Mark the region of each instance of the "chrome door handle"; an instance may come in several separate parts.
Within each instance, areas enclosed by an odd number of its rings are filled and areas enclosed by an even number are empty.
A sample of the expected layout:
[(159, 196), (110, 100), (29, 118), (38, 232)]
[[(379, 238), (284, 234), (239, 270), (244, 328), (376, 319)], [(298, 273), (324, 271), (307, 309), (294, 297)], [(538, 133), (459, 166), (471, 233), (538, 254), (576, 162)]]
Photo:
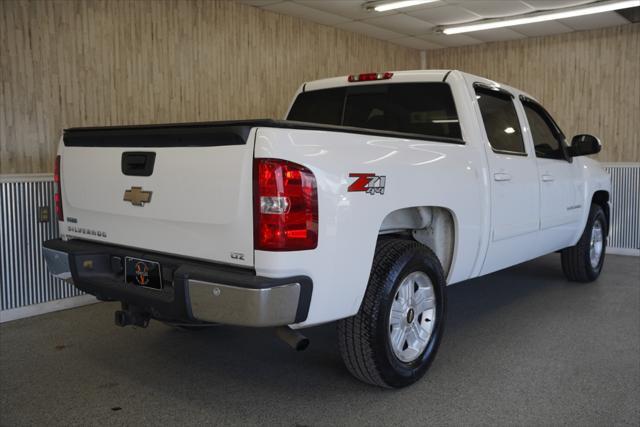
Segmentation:
[(552, 175), (548, 174), (543, 174), (541, 177), (542, 181), (545, 182), (552, 182), (554, 181), (554, 177)]
[(497, 181), (510, 181), (511, 179), (511, 175), (506, 173), (495, 173), (494, 176), (494, 180)]

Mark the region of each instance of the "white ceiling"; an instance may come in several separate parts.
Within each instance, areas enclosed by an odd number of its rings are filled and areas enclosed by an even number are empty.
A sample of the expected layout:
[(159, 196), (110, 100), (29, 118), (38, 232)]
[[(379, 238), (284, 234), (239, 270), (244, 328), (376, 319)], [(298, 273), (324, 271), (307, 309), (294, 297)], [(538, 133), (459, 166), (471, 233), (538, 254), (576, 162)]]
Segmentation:
[(615, 12), (611, 12), (546, 22), (448, 36), (434, 31), (436, 26), (463, 23), (490, 18), (495, 18), (559, 8), (576, 6), (594, 2), (590, 0), (443, 0), (403, 9), (385, 12), (369, 12), (362, 7), (366, 0), (240, 0), (243, 2), (262, 9), (277, 13), (296, 16), (310, 21), (351, 31), (416, 49), (425, 50), (459, 46), (495, 41), (519, 39), (527, 37), (540, 36), (619, 25), (630, 22)]

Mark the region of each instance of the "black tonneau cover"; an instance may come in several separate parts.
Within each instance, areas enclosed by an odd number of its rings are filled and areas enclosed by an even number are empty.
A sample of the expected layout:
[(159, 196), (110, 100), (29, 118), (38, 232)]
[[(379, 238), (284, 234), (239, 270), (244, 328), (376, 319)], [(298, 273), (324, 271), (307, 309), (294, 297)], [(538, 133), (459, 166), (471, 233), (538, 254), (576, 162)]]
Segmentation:
[(208, 122), (119, 126), (70, 128), (64, 130), (63, 139), (65, 146), (100, 147), (155, 147), (190, 146), (213, 146), (244, 145), (252, 128), (263, 127), (311, 130), (361, 134), (397, 138), (433, 141), (457, 144), (466, 143), (461, 139), (400, 132), (301, 122), (283, 120), (261, 119), (251, 120)]

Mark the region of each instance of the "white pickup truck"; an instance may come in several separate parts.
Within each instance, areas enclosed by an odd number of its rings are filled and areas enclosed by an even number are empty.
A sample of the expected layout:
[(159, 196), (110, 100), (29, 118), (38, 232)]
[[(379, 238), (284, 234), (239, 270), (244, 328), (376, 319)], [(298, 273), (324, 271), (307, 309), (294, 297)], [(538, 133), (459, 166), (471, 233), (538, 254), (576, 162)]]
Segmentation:
[(385, 387), (403, 387), (421, 378), (436, 355), (446, 321), (446, 285), (489, 273), (559, 250), (563, 271), (570, 281), (596, 280), (603, 265), (610, 213), (610, 179), (597, 162), (580, 156), (597, 153), (601, 143), (591, 135), (577, 135), (569, 146), (556, 122), (534, 98), (516, 89), (460, 71), (432, 70), (370, 73), (307, 82), (300, 87), (284, 121), (267, 120), (66, 129), (61, 140), (55, 167), (56, 202), (61, 238), (44, 243), (43, 253), (52, 274), (103, 300), (123, 302), (115, 323), (146, 326), (151, 318), (181, 326), (224, 324), (274, 328), (294, 347), (303, 348), (307, 342), (297, 329), (338, 320), (339, 349), (349, 370), (360, 380)]

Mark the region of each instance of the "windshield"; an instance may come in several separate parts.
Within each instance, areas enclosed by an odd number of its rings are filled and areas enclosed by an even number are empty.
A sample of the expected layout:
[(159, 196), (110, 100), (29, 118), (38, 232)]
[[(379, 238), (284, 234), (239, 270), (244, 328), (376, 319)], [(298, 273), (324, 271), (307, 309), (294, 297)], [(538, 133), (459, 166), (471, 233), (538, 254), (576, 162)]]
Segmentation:
[(457, 113), (449, 85), (445, 83), (396, 83), (388, 84), (361, 85), (350, 87), (342, 87), (304, 92), (298, 95), (288, 115), (288, 120), (325, 124), (349, 126), (368, 129), (402, 132), (449, 138), (462, 138)]

